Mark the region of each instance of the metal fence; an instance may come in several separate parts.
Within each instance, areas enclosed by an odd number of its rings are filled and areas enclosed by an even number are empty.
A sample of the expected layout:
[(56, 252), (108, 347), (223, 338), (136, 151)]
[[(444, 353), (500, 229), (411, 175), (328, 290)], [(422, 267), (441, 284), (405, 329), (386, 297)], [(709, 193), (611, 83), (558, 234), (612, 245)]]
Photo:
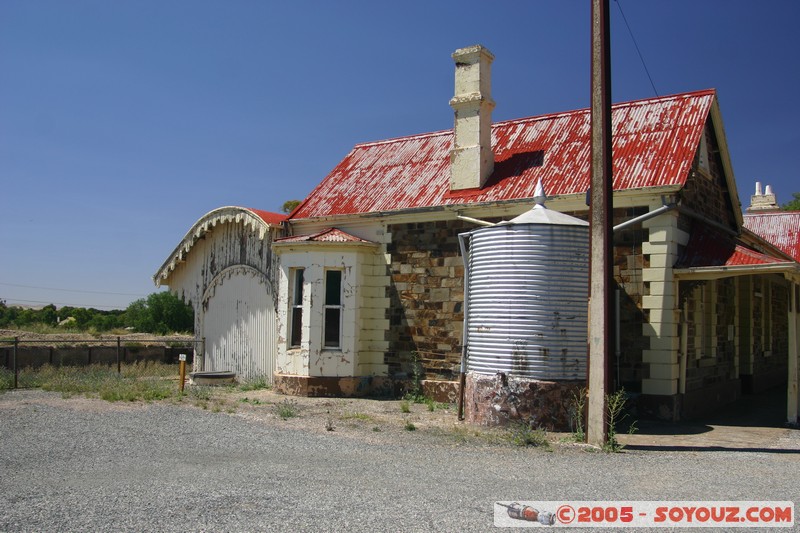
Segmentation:
[(172, 341), (162, 339), (127, 339), (123, 338), (82, 340), (52, 338), (44, 340), (15, 338), (11, 339), (0, 339), (0, 364), (14, 374), (13, 388), (18, 388), (19, 369), (28, 367), (37, 368), (47, 364), (55, 366), (86, 366), (94, 364), (117, 365), (117, 373), (121, 373), (122, 363), (145, 361), (157, 361), (169, 364), (178, 364), (179, 354), (187, 354), (187, 365), (192, 363), (195, 352), (200, 354), (204, 352), (205, 339)]

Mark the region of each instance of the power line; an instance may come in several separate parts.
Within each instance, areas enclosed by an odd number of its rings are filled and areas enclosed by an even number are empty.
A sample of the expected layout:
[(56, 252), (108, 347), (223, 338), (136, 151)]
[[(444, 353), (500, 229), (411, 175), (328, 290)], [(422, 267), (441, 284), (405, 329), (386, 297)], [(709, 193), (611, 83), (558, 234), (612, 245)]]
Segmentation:
[(120, 306), (106, 305), (94, 305), (76, 304), (70, 303), (41, 301), (17, 299), (8, 299), (0, 298), (0, 301), (4, 301), (8, 303), (12, 303), (37, 304), (65, 306), (69, 307), (92, 308), (120, 309)]
[(24, 285), (18, 284), (4, 283), (0, 282), (0, 285), (21, 288), (39, 289), (57, 291), (79, 293), (111, 295), (132, 296), (146, 296), (148, 295), (137, 293), (130, 293), (108, 292), (103, 291), (81, 290), (47, 287)]
[(634, 36), (631, 28), (625, 16), (620, 3), (619, 0), (615, 0), (620, 12), (634, 44), (636, 50), (639, 56), (644, 69), (656, 96), (660, 96), (656, 88), (648, 69), (643, 56), (640, 50), (637, 42)]

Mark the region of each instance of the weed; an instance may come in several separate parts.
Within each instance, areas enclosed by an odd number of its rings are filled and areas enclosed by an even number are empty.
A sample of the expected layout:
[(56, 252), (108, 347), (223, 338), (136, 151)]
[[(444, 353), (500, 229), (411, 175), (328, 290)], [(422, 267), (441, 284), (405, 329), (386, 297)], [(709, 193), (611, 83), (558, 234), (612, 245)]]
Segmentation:
[(211, 399), (212, 395), (212, 391), (211, 387), (207, 386), (198, 385), (194, 385), (189, 389), (191, 397), (196, 400), (200, 400), (207, 401)]
[(275, 412), (280, 418), (284, 420), (298, 416), (297, 402), (295, 400), (291, 400), (287, 398), (282, 402), (275, 405)]
[(423, 392), (422, 381), (424, 374), (424, 370), (418, 352), (412, 352), (411, 379), (411, 384), (409, 389), (404, 396), (403, 399), (414, 403), (422, 403), (426, 401), (426, 399)]
[(410, 405), (409, 400), (402, 400), (400, 404), (400, 409), (402, 413), (410, 413)]
[(406, 421), (405, 424), (404, 429), (408, 431), (414, 431), (417, 429), (415, 425), (411, 422), (410, 421)]
[(381, 432), (381, 428), (378, 426), (376, 426), (372, 428), (372, 431), (375, 432)]
[(240, 403), (249, 403), (253, 405), (260, 405), (262, 404), (261, 400), (257, 399), (250, 399), (247, 397), (245, 397), (240, 399), (239, 400)]
[(24, 368), (19, 375), (20, 385), (24, 387), (39, 387), (48, 391), (60, 392), (63, 398), (69, 398), (75, 395), (84, 395), (88, 397), (98, 397), (107, 401), (152, 401), (167, 398), (177, 394), (177, 388), (163, 377), (174, 375), (174, 367), (157, 363), (147, 363), (123, 364), (120, 374), (112, 366), (97, 364), (81, 367), (43, 365), (39, 369)]
[(534, 446), (549, 449), (550, 446), (545, 429), (533, 429), (528, 423), (519, 423), (511, 428), (509, 432), (509, 441), (513, 444), (519, 446)]
[(14, 374), (9, 370), (5, 368), (0, 368), (0, 391), (10, 390), (13, 386), (14, 380)]
[[(620, 452), (624, 447), (617, 439), (617, 432), (619, 424), (628, 418), (628, 414), (624, 412), (627, 397), (623, 388), (612, 394), (606, 395), (607, 434), (607, 438), (602, 450), (611, 453)], [(629, 428), (629, 433), (634, 433), (636, 430), (634, 421)]]
[(331, 432), (335, 430), (335, 426), (333, 420), (333, 418), (329, 416), (326, 421), (325, 428), (327, 431), (331, 431)]
[(247, 381), (242, 384), (238, 387), (240, 391), (245, 391), (264, 390), (272, 388), (268, 381), (267, 376), (261, 375)]
[(343, 420), (350, 420), (354, 419), (356, 420), (369, 421), (374, 419), (370, 414), (355, 412), (345, 412), (339, 417)]
[(569, 416), (569, 421), (572, 432), (572, 440), (575, 442), (584, 442), (586, 438), (584, 423), (584, 416), (587, 398), (587, 388), (582, 388), (577, 391), (572, 391), (572, 396), (568, 404)]

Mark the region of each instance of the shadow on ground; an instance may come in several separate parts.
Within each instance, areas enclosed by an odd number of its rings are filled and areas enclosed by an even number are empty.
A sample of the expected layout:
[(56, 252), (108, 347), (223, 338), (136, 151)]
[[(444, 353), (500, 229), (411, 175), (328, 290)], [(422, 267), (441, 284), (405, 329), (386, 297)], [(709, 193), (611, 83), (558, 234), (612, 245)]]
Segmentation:
[(771, 453), (800, 454), (800, 429), (788, 427), (785, 420), (786, 406), (786, 386), (771, 389), (762, 393), (747, 395), (717, 412), (695, 420), (673, 423), (647, 420), (637, 421), (635, 434), (621, 436), (620, 441), (630, 450), (671, 451), (742, 451)]

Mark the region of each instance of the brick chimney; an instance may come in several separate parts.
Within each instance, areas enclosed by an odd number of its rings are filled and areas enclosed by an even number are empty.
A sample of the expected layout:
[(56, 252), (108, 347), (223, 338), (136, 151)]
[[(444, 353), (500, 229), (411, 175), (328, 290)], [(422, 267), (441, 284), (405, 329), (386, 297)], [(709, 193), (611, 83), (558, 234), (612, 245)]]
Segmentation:
[(780, 210), (780, 206), (777, 203), (776, 197), (772, 190), (771, 186), (767, 185), (764, 193), (762, 193), (762, 186), (761, 182), (756, 182), (755, 194), (751, 196), (751, 205), (746, 210), (746, 212), (763, 212), (776, 211)]
[(455, 95), (449, 102), (455, 113), (454, 144), (451, 153), (451, 168), (450, 191), (481, 188), (493, 171), (494, 159), (491, 144), (491, 113), (496, 104), (491, 97), (491, 64), (495, 56), (481, 44), (456, 50), (452, 55), (455, 63)]

